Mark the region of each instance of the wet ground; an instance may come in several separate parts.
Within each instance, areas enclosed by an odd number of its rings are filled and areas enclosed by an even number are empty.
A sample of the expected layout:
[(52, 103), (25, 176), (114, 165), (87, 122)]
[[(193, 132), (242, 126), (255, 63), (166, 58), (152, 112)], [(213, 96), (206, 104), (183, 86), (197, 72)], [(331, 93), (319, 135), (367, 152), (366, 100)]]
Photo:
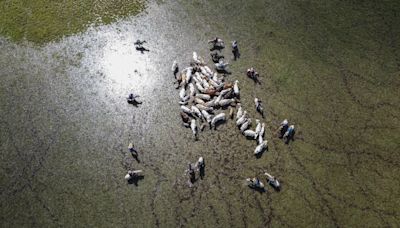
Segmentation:
[[(1, 174), (1, 227), (33, 226), (160, 227), (266, 227), (270, 226), (305, 227), (365, 227), (395, 227), (400, 225), (399, 130), (400, 47), (399, 4), (393, 1), (378, 3), (268, 1), (178, 2), (149, 2), (145, 12), (136, 17), (99, 27), (40, 46), (25, 42), (16, 43), (0, 38), (0, 58)], [(208, 60), (207, 40), (216, 35), (226, 40), (238, 39), (242, 58), (231, 65), (231, 80), (239, 79), (242, 104), (252, 118), (259, 116), (253, 107), (254, 95), (264, 100), (269, 150), (258, 160), (252, 155), (256, 142), (247, 140), (236, 129), (233, 120), (220, 126), (217, 131), (205, 130), (195, 142), (190, 130), (183, 127), (179, 116), (178, 91), (174, 89), (171, 63), (175, 58), (183, 66), (188, 64), (194, 50)], [(270, 188), (264, 194), (249, 189), (243, 179), (261, 174), (265, 170), (278, 177), (282, 184), (282, 191), (277, 192)], [(184, 172), (188, 163), (196, 161), (202, 155), (206, 163), (206, 176), (189, 189)], [(284, 117), (295, 123), (298, 130), (294, 141), (287, 145), (275, 137), (276, 126)], [(144, 170), (144, 179), (130, 185), (123, 179), (126, 171), (133, 168)], [(249, 66), (254, 66), (261, 74), (261, 85), (254, 84), (243, 74)], [(132, 90), (140, 94), (144, 103), (136, 108), (127, 104), (125, 97)], [(136, 39), (145, 39), (150, 52), (142, 54), (136, 51), (133, 44)], [(141, 153), (136, 161), (126, 149), (131, 140)], [(230, 57), (230, 49), (223, 53)]]

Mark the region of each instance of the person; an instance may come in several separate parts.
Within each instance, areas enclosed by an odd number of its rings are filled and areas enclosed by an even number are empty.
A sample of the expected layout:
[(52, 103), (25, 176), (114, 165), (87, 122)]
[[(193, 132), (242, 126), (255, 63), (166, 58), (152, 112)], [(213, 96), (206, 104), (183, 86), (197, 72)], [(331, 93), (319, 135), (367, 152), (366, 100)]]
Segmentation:
[(269, 184), (270, 183), (275, 184), (275, 179), (276, 181), (275, 177), (272, 176), (267, 178)]
[(141, 176), (140, 174), (144, 171), (140, 170), (129, 170), (127, 174), (125, 176), (125, 180), (128, 181), (129, 184), (133, 184), (137, 186), (138, 179), (139, 180), (143, 178), (142, 174)]
[(253, 79), (257, 76), (255, 75), (258, 74), (252, 66), (251, 68), (247, 69), (247, 76), (252, 79)]
[(230, 64), (226, 63), (223, 63), (225, 62), (221, 59), (218, 63), (215, 64), (217, 70), (220, 71), (226, 71), (226, 67)]
[(269, 179), (270, 182), (275, 182), (276, 178), (275, 180), (275, 177), (272, 177), (270, 178)]
[(177, 61), (175, 60), (174, 59), (171, 69), (175, 77), (176, 80), (176, 75), (179, 71), (179, 67)]
[(196, 165), (198, 169), (201, 180), (204, 177), (205, 173), (205, 163), (203, 157), (200, 157), (198, 160), (197, 164)]
[(188, 167), (189, 165), (188, 171), (191, 184), (192, 183), (194, 183), (195, 179), (195, 173), (194, 169), (193, 169), (191, 164), (189, 162)]
[(141, 96), (131, 93), (130, 93), (128, 97), (128, 99), (132, 99), (130, 100), (135, 99), (136, 99), (136, 98)]
[(136, 94), (130, 93), (128, 96), (127, 100), (129, 104), (130, 103), (140, 104), (143, 103), (139, 101), (135, 99), (139, 97), (140, 97), (140, 96)]
[(285, 133), (283, 137), (287, 139), (286, 143), (287, 142), (288, 143), (290, 139), (292, 139), (295, 132), (294, 131), (294, 125), (290, 125), (286, 132)]
[(125, 178), (127, 181), (131, 181), (136, 179), (140, 177), (139, 174), (140, 173), (142, 173), (142, 170), (129, 170), (127, 176), (126, 174)]
[(141, 46), (145, 43), (147, 42), (145, 40), (141, 41), (142, 40), (138, 40), (133, 44), (136, 46), (136, 50), (140, 51), (143, 55), (145, 50), (146, 51), (148, 52), (151, 50), (144, 48), (146, 47)]
[(215, 38), (208, 41), (208, 43), (210, 43), (214, 44), (214, 45), (220, 41), (223, 41), (217, 37), (215, 37)]
[(129, 170), (128, 173), (131, 178), (135, 178), (137, 176), (136, 172), (135, 172), (131, 170)]
[(262, 114), (263, 117), (263, 114), (262, 101), (258, 98), (256, 96), (255, 100), (256, 110), (261, 114)]
[(132, 154), (136, 154), (137, 156), (138, 153), (136, 149), (134, 147), (133, 143), (129, 143), (128, 148), (128, 149)]
[(134, 44), (135, 45), (139, 47), (140, 47), (145, 43), (147, 42), (144, 40), (142, 41), (138, 39)]
[(259, 79), (259, 76), (258, 71), (257, 73), (253, 67), (252, 67), (248, 69), (247, 70), (246, 75), (256, 83), (262, 84), (261, 83)]
[(260, 185), (260, 180), (256, 177), (254, 177), (253, 180), (254, 185), (257, 187), (261, 186)]
[(198, 160), (197, 165), (198, 169), (201, 169), (205, 167), (205, 165), (203, 157), (200, 157)]
[(240, 57), (240, 53), (239, 52), (237, 41), (233, 41), (232, 44), (232, 52), (234, 57), (234, 61), (235, 60)]
[(209, 44), (210, 42), (213, 46), (210, 50), (210, 51), (219, 50), (223, 49), (224, 48), (224, 44), (223, 40), (217, 37), (216, 37), (213, 39), (208, 41)]
[(288, 128), (288, 121), (286, 118), (280, 125), (279, 129), (280, 133), (280, 136), (278, 137), (283, 138), (285, 133), (287, 132)]

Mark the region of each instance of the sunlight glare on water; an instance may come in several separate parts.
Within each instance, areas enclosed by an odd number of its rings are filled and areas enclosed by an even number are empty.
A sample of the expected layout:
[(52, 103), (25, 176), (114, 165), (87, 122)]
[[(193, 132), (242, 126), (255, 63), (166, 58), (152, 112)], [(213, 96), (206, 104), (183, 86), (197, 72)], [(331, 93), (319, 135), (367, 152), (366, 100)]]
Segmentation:
[(134, 89), (135, 91), (143, 93), (143, 88), (150, 89), (154, 84), (152, 77), (148, 77), (148, 73), (151, 67), (150, 59), (147, 52), (142, 54), (141, 52), (136, 50), (134, 43), (137, 40), (133, 38), (132, 31), (113, 31), (107, 32), (105, 44), (99, 54), (98, 64), (107, 78), (111, 81), (113, 89), (118, 89), (127, 90)]

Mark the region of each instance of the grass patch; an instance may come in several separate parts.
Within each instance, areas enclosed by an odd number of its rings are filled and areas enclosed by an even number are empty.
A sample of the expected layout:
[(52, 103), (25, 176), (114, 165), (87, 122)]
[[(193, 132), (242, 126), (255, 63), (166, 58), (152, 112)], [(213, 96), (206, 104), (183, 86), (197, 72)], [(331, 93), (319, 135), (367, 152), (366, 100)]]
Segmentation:
[(144, 0), (64, 0), (33, 0), (29, 1), (17, 0), (5, 0), (0, 2), (0, 34), (10, 38), (15, 41), (27, 40), (40, 44), (59, 39), (65, 35), (73, 34), (85, 30), (91, 23), (100, 24), (106, 24), (114, 21), (118, 18), (136, 14), (144, 9)]

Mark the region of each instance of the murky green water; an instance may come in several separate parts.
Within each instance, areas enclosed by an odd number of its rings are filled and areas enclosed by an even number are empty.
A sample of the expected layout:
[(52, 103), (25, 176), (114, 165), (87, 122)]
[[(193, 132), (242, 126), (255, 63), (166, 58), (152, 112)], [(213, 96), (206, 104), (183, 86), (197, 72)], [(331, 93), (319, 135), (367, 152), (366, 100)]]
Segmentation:
[[(306, 1), (238, 1), (149, 2), (145, 13), (110, 25), (91, 28), (85, 32), (64, 38), (39, 47), (31, 43), (16, 43), (0, 38), (0, 57), (1, 175), (1, 227), (33, 226), (104, 227), (269, 227), (395, 227), (400, 225), (399, 130), (400, 47), (399, 4), (394, 1), (357, 3)], [(178, 93), (174, 88), (170, 67), (173, 59), (187, 66), (194, 50), (208, 59), (207, 40), (216, 35), (226, 40), (238, 39), (242, 58), (231, 65), (232, 74), (228, 79), (240, 81), (242, 104), (254, 119), (257, 115), (253, 105), (254, 95), (264, 100), (269, 150), (258, 160), (253, 155), (255, 142), (244, 139), (231, 120), (215, 131), (205, 130), (195, 142), (190, 130), (183, 127), (179, 116)], [(245, 185), (244, 178), (261, 174), (265, 170), (278, 177), (283, 186), (281, 193), (270, 188), (264, 193), (253, 191)], [(188, 162), (193, 162), (203, 155), (207, 164), (205, 178), (196, 182), (194, 188), (188, 188), (184, 171)], [(298, 127), (295, 141), (287, 146), (274, 135), (278, 123), (286, 117)], [(124, 179), (127, 169), (144, 169), (146, 176), (136, 185), (128, 185)], [(127, 104), (125, 98), (130, 89), (140, 94), (145, 103), (136, 108)], [(260, 71), (262, 84), (257, 86), (243, 74), (250, 65)], [(133, 41), (144, 38), (150, 51), (142, 55), (134, 49)], [(140, 152), (138, 163), (126, 149), (131, 140)], [(230, 50), (224, 50), (225, 55), (230, 56)]]

